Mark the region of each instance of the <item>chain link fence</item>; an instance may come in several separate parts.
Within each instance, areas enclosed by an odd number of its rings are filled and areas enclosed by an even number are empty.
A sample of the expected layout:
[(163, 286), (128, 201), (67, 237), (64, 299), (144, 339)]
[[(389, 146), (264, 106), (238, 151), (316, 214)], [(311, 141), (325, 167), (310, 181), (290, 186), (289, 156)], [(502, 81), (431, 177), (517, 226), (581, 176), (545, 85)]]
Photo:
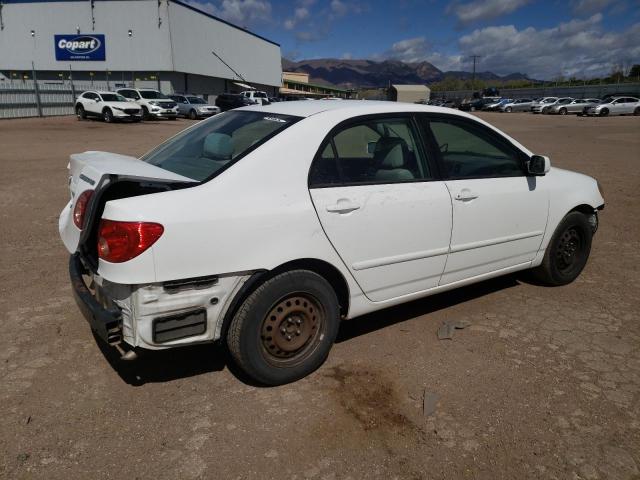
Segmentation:
[[(8, 82), (0, 82), (0, 119), (42, 116), (49, 116), (70, 115), (74, 114), (74, 106), (76, 97), (87, 90), (112, 90), (114, 84), (100, 81), (88, 82), (64, 81), (57, 82), (26, 80)], [(117, 86), (122, 87), (131, 85), (127, 83)]]

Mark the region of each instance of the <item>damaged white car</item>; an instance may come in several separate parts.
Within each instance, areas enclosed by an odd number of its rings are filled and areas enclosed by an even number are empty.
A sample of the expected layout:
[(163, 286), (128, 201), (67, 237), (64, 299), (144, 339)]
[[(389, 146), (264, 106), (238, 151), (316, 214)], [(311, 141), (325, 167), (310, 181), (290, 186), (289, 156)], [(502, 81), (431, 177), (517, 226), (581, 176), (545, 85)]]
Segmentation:
[(126, 359), (135, 358), (137, 349), (164, 349), (218, 340), (226, 346), (239, 367), (256, 381), (271, 385), (286, 383), (309, 374), (324, 363), (342, 320), (500, 275), (531, 268), (546, 284), (561, 285), (573, 281), (585, 267), (604, 198), (597, 181), (584, 175), (550, 167), (549, 158), (533, 154), (516, 141), (478, 118), (451, 109), (389, 102), (285, 102), (232, 110), (192, 126), (138, 159), (104, 152), (88, 152), (71, 156), (69, 176), (71, 199), (60, 215), (59, 230), (70, 254), (70, 274), (77, 303), (98, 337), (118, 348)]

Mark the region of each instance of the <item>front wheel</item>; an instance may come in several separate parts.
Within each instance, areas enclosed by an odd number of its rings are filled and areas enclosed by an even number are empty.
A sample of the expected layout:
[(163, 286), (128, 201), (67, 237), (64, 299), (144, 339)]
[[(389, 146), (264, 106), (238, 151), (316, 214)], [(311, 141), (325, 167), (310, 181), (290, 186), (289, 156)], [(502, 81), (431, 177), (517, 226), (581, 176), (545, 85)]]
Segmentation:
[(640, 107), (636, 107), (633, 113), (634, 116), (640, 116)]
[(148, 107), (143, 106), (142, 108), (143, 116), (143, 120), (147, 121), (151, 119), (150, 114), (147, 108)]
[(560, 115), (566, 115), (567, 113), (567, 109), (563, 107), (563, 108), (560, 109), (559, 112)]
[(600, 116), (604, 117), (608, 116), (609, 112), (609, 110), (605, 108), (603, 108), (600, 113)]
[(582, 271), (587, 262), (590, 252), (593, 234), (593, 229), (586, 215), (580, 212), (575, 211), (567, 214), (557, 227), (548, 245), (541, 265), (535, 268), (533, 272), (538, 279), (547, 284), (553, 286), (565, 285), (574, 281)]
[(105, 123), (112, 123), (113, 121), (113, 114), (110, 109), (105, 109), (103, 113), (103, 119)]
[(340, 317), (338, 299), (332, 287), (322, 276), (308, 270), (295, 270), (277, 275), (265, 282), (246, 298), (231, 321), (227, 335), (227, 344), (232, 357), (240, 369), (254, 380), (266, 385), (280, 385), (300, 379), (317, 369), (325, 360), (338, 332)]
[(197, 120), (197, 115), (196, 111), (192, 109), (191, 111), (190, 109), (189, 116), (188, 114), (189, 119), (193, 120)]
[(511, 113), (512, 111), (512, 107), (508, 107), (504, 110), (508, 113)]

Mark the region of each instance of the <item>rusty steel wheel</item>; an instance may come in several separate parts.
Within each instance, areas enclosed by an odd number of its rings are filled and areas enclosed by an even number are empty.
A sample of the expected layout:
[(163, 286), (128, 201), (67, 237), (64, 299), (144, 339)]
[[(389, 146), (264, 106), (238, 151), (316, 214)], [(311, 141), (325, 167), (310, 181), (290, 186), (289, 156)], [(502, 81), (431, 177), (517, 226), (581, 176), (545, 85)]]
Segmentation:
[(244, 299), (231, 321), (226, 335), (227, 345), (236, 366), (253, 380), (266, 385), (279, 385), (299, 379), (312, 372), (324, 362), (336, 337), (340, 321), (340, 307), (336, 293), (327, 279), (315, 272), (302, 269), (298, 269), (280, 273), (266, 279)]
[(284, 298), (276, 304), (264, 318), (261, 330), (261, 336), (263, 351), (268, 361), (280, 363), (294, 363), (304, 357), (306, 352), (314, 345), (322, 330), (325, 315), (323, 309), (316, 299), (308, 295), (300, 294), (294, 294)]

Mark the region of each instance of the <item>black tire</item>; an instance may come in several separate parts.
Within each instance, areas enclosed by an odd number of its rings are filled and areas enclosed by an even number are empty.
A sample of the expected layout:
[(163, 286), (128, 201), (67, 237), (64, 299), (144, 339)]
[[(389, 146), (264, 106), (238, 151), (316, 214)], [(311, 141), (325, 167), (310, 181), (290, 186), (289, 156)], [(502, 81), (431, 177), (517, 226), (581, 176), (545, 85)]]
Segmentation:
[(143, 119), (143, 120), (147, 121), (151, 118), (148, 110), (147, 107), (143, 106), (142, 105)]
[(81, 104), (76, 107), (76, 115), (78, 120), (85, 120), (87, 117), (86, 112)]
[(195, 110), (193, 108), (191, 111), (190, 109), (189, 116), (188, 114), (189, 119), (193, 120), (197, 120), (197, 114)]
[(640, 116), (640, 107), (636, 107), (633, 113), (634, 116)]
[(604, 117), (608, 116), (609, 112), (610, 111), (606, 108), (603, 108), (600, 113), (600, 116)]
[(567, 113), (567, 109), (563, 107), (563, 108), (560, 109), (559, 112), (560, 115), (566, 115)]
[(111, 110), (107, 108), (107, 109), (104, 110), (102, 116), (105, 123), (112, 123), (114, 119), (113, 114)]
[(280, 385), (297, 380), (316, 370), (326, 359), (337, 334), (340, 320), (338, 299), (332, 287), (322, 276), (308, 270), (294, 270), (276, 275), (263, 283), (246, 298), (234, 316), (227, 332), (227, 344), (232, 357), (239, 368), (252, 379), (264, 385)]
[(537, 279), (550, 286), (560, 286), (573, 282), (581, 273), (587, 262), (592, 244), (593, 230), (586, 215), (580, 212), (575, 211), (567, 214), (557, 227), (551, 239), (546, 251), (541, 265), (533, 269), (533, 274)]
[(511, 113), (512, 111), (512, 107), (508, 107), (504, 110), (508, 113)]

